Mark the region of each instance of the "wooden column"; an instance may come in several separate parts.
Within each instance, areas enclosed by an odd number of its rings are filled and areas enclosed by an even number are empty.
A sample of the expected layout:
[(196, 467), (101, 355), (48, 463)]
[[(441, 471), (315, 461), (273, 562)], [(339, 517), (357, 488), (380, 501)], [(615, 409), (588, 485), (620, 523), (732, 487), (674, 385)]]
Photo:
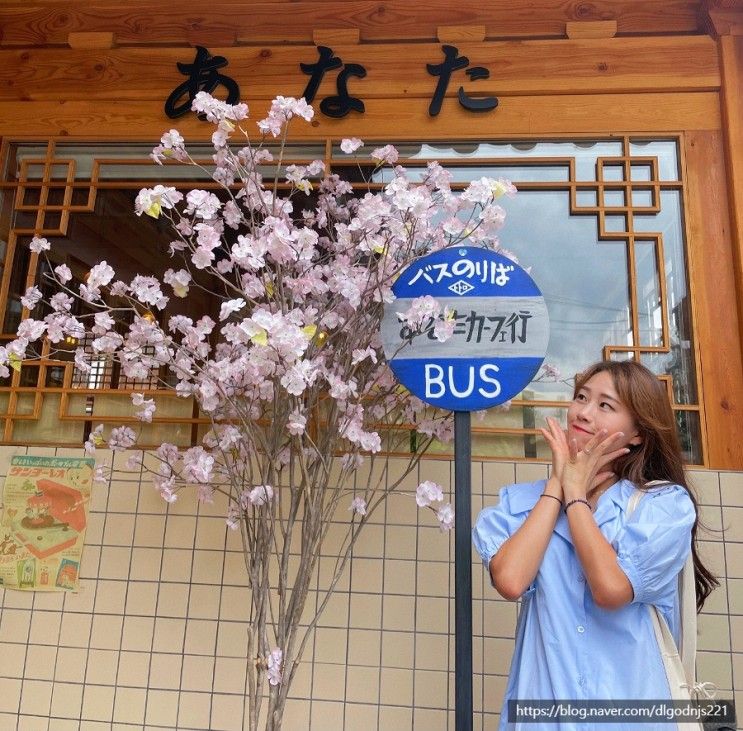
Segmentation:
[(739, 328), (741, 349), (743, 353), (743, 90), (741, 86), (743, 82), (743, 0), (704, 0), (706, 28), (718, 42), (720, 77), (721, 75), (720, 101), (730, 217), (736, 308)]
[[(722, 73), (721, 102), (729, 200), (736, 295), (737, 313), (743, 351), (743, 36), (730, 33), (719, 37), (720, 63)], [(732, 26), (733, 31), (743, 32), (743, 17), (742, 26)]]

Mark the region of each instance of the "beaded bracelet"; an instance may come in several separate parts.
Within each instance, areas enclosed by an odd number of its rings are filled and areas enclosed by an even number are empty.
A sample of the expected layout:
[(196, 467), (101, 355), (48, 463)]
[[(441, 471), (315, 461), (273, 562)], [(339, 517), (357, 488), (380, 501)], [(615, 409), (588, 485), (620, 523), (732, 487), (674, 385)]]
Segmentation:
[(564, 511), (567, 512), (568, 507), (575, 503), (583, 503), (587, 505), (592, 512), (593, 512), (593, 510), (590, 504), (587, 500), (583, 499), (574, 499), (570, 501), (565, 505)]
[(550, 497), (558, 501), (562, 507), (562, 500), (556, 496), (551, 495), (546, 493), (542, 493), (541, 496), (542, 497)]

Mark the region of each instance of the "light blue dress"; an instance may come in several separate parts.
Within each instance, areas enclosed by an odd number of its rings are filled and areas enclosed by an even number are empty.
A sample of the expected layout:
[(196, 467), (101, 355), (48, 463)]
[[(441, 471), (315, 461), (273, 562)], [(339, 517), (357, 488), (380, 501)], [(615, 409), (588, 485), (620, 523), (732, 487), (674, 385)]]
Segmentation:
[[(523, 602), (516, 629), (516, 642), (498, 731), (643, 731), (661, 728), (665, 731), (676, 731), (676, 723), (528, 723), (508, 723), (508, 699), (670, 699), (670, 692), (647, 604), (655, 604), (665, 618), (678, 645), (680, 628), (677, 578), (691, 549), (691, 530), (696, 518), (693, 504), (685, 488), (674, 484), (652, 488), (642, 499), (626, 525), (624, 520), (628, 501), (635, 488), (629, 480), (620, 480), (601, 495), (593, 516), (601, 532), (616, 551), (618, 564), (627, 576), (634, 590), (634, 601), (614, 611), (596, 606), (572, 541), (567, 517), (562, 509), (537, 575), (522, 597)], [(480, 512), (473, 530), (473, 540), (487, 570), (492, 557), (512, 534), (523, 524), (545, 488), (545, 480), (502, 487), (499, 504)]]

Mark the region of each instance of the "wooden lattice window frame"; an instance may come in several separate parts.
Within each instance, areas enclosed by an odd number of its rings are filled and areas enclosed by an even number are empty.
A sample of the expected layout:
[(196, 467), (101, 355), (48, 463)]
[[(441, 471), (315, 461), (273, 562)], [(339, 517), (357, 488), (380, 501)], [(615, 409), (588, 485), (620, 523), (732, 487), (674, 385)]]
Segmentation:
[[(635, 240), (653, 241), (660, 293), (662, 324), (662, 342), (656, 346), (640, 345), (637, 306), (630, 307), (633, 345), (608, 344), (595, 356), (604, 358), (625, 357), (641, 358), (646, 353), (669, 353), (670, 343), (662, 234), (633, 231), (633, 217), (640, 208), (642, 213), (659, 213), (661, 189), (678, 190), (685, 197), (683, 180), (661, 181), (656, 157), (631, 155), (631, 142), (644, 136), (628, 134), (611, 138), (615, 142), (621, 140), (624, 152), (621, 157), (597, 158), (597, 178), (592, 181), (578, 180), (574, 157), (535, 157), (517, 160), (520, 166), (564, 166), (568, 171), (568, 180), (556, 182), (520, 182), (519, 190), (560, 190), (568, 192), (570, 214), (596, 217), (599, 241), (624, 240), (626, 244), (631, 304), (637, 303), (634, 251)], [(0, 155), (5, 171), (10, 167), (14, 145), (35, 143), (45, 145), (45, 155), (20, 161), (17, 179), (0, 181), (0, 185), (6, 192), (4, 207), (11, 201), (14, 210), (34, 215), (34, 226), (9, 230), (0, 289), (0, 322), (4, 322), (14, 257), (19, 239), (35, 235), (65, 236), (71, 215), (93, 212), (99, 191), (111, 188), (139, 188), (153, 185), (152, 178), (126, 181), (126, 185), (106, 179), (105, 168), (110, 165), (151, 166), (150, 159), (103, 157), (94, 159), (89, 180), (76, 180), (76, 160), (62, 154), (56, 158), (56, 148), (66, 140), (3, 140)], [(91, 422), (126, 423), (134, 418), (81, 415), (70, 413), (70, 396), (120, 395), (128, 399), (132, 389), (163, 398), (175, 398), (173, 393), (133, 383), (116, 389), (81, 388), (75, 382), (72, 363), (51, 358), (49, 344), (44, 343), (35, 386), (22, 385), (20, 373), (14, 371), (9, 385), (0, 387), (9, 396), (6, 408), (0, 417), (4, 425), (0, 442), (13, 444), (13, 422), (38, 420), (46, 393), (60, 393), (59, 422)], [(675, 412), (689, 411), (698, 414), (700, 424), (702, 464), (706, 463), (705, 416), (697, 344), (693, 341), (698, 403), (682, 404), (674, 402), (671, 376), (664, 376)], [(155, 423), (190, 424), (193, 441), (210, 422), (194, 408), (190, 417), (155, 417)], [(532, 439), (539, 433), (537, 428), (479, 427), (473, 423), (473, 434), (519, 436)], [(339, 158), (333, 154), (337, 141), (327, 139), (323, 146), (326, 169), (339, 172), (359, 162)], [(515, 162), (506, 158), (479, 158), (450, 160), (458, 167), (494, 167)], [(567, 402), (560, 400), (517, 400), (512, 403), (513, 408), (537, 407), (566, 408)], [(31, 286), (36, 282), (38, 256), (30, 253), (25, 286)], [(606, 216), (625, 216), (626, 231), (611, 231), (606, 224)], [(47, 387), (47, 373), (50, 368), (64, 369), (61, 386)], [(18, 397), (25, 393), (33, 393), (33, 408), (29, 414), (18, 410)], [(605, 191), (623, 192), (625, 205), (606, 205)], [(650, 206), (633, 205), (633, 190), (642, 190), (650, 194)], [(638, 165), (648, 167), (647, 179), (632, 181), (631, 168)], [(579, 203), (579, 191), (590, 191), (596, 194), (596, 206)], [(406, 167), (426, 166), (427, 160), (399, 160)], [(622, 168), (621, 180), (604, 175), (608, 168)], [(193, 187), (195, 181), (168, 182), (184, 190)], [(200, 181), (198, 187), (217, 190), (219, 185), (212, 181)], [(683, 145), (678, 143), (679, 172), (683, 171)], [(552, 138), (556, 141), (574, 141), (582, 139), (577, 135)], [(382, 189), (385, 183), (368, 183), (368, 190)], [(463, 189), (467, 183), (452, 184), (452, 189)], [(12, 334), (0, 334), (0, 340), (10, 340)], [(307, 162), (286, 158), (285, 164)], [(687, 283), (693, 286), (691, 273), (687, 270)], [(692, 310), (692, 333), (697, 330)], [(492, 142), (514, 142), (494, 138)], [(657, 140), (658, 136), (647, 136), (647, 140)]]

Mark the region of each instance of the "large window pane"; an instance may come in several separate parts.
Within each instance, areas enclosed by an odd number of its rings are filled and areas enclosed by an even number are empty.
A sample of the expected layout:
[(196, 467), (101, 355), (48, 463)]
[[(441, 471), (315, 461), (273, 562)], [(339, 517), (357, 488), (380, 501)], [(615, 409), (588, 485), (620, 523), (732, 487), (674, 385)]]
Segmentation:
[[(483, 141), (479, 142), (407, 143), (397, 146), (413, 180), (420, 177), (428, 161), (438, 160), (451, 171), (455, 189), (462, 190), (471, 180), (486, 176), (510, 178), (518, 184), (519, 194), (503, 203), (508, 215), (500, 240), (531, 273), (545, 295), (551, 318), (551, 335), (546, 361), (557, 370), (539, 374), (509, 409), (494, 409), (479, 417), (473, 453), (478, 456), (545, 458), (544, 444), (531, 433), (549, 415), (564, 416), (564, 404), (571, 398), (573, 374), (605, 353), (616, 359), (638, 358), (668, 382), (675, 403), (685, 408), (677, 412), (688, 456), (698, 463), (703, 457), (685, 253), (682, 185), (676, 139), (609, 138), (603, 139)], [(28, 235), (15, 229), (39, 230), (53, 242), (53, 257), (66, 261), (81, 282), (89, 268), (104, 256), (125, 277), (140, 273), (160, 274), (173, 263), (166, 250), (171, 237), (164, 223), (132, 214), (139, 181), (166, 182), (188, 188), (196, 183), (213, 184), (210, 177), (211, 147), (194, 145), (191, 153), (204, 162), (204, 171), (177, 165), (156, 166), (149, 159), (150, 145), (108, 143), (103, 145), (35, 143), (11, 145), (4, 166), (5, 181), (12, 186), (4, 196), (0, 224), (7, 296), (2, 315), (7, 340), (22, 317), (20, 299), (30, 276), (41, 284), (43, 271), (28, 254)], [(92, 376), (73, 373), (69, 350), (57, 356), (61, 363), (45, 369), (24, 368), (11, 384), (41, 390), (71, 388), (68, 412), (80, 418), (119, 413), (114, 401), (140, 385), (126, 382), (111, 363), (100, 362)], [(356, 182), (369, 179), (380, 187), (391, 179), (390, 169), (377, 170), (368, 155), (377, 145), (370, 143), (350, 157), (320, 142), (292, 146), (284, 155), (284, 165), (323, 157), (331, 148), (331, 169)], [(186, 301), (173, 299), (163, 316), (214, 312), (215, 304), (207, 295), (195, 295)], [(202, 428), (190, 423), (194, 410), (180, 409), (170, 415), (184, 422), (159, 429), (172, 429), (179, 444), (187, 441)], [(33, 439), (36, 421), (25, 419), (13, 437), (44, 442), (53, 410), (45, 404), (37, 440)], [(16, 408), (28, 416), (29, 397), (22, 398)], [(82, 395), (81, 389), (110, 390), (106, 395)], [(12, 381), (5, 379), (0, 396), (5, 398)], [(169, 373), (161, 373), (150, 386), (169, 379)], [(261, 172), (273, 175), (270, 164)]]

